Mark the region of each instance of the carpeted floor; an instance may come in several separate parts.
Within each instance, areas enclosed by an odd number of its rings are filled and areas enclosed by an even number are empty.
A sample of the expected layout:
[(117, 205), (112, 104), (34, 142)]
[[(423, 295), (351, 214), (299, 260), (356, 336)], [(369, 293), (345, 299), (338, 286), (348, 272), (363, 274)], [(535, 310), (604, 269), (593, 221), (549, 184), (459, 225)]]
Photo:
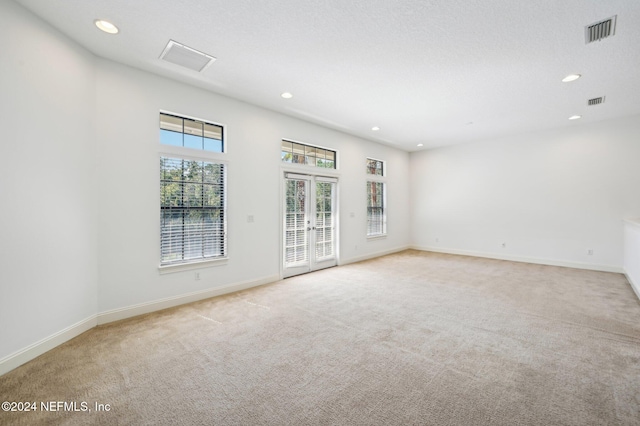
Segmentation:
[[(38, 412), (0, 413), (0, 424), (81, 424), (350, 425), (640, 425), (640, 304), (623, 275), (407, 250), (394, 255), (287, 279), (273, 284), (95, 328), (0, 378), (0, 401), (36, 401)], [(42, 412), (39, 403), (47, 400), (86, 403), (90, 411)], [(110, 411), (96, 412), (95, 403), (110, 404)]]

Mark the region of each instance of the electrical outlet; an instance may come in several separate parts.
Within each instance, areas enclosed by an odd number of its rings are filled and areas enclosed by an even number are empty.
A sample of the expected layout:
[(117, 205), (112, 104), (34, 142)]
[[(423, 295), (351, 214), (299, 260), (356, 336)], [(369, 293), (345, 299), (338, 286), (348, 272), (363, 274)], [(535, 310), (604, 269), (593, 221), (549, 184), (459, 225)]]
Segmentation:
[(436, 238), (435, 241), (437, 244), (439, 242), (439, 238)]
[(588, 255), (592, 255), (594, 254), (594, 250), (592, 249), (588, 249), (587, 253)]
[(506, 244), (504, 241), (501, 245), (502, 248), (506, 248)]
[(252, 215), (248, 215), (247, 218), (247, 223), (253, 223), (254, 221), (254, 216)]
[(356, 250), (357, 252), (358, 247), (356, 244), (354, 250)]
[(199, 272), (195, 272), (194, 277), (195, 280), (200, 280), (200, 274)]

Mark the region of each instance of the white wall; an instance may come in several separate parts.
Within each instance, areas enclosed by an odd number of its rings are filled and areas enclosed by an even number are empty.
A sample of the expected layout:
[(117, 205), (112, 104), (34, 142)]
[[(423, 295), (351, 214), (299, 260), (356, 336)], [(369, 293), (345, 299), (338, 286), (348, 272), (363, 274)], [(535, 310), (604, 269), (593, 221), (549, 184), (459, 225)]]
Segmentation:
[(0, 146), (2, 181), (0, 189), (0, 360), (83, 320), (95, 320), (97, 305), (97, 258), (93, 194), (95, 78), (93, 56), (13, 2), (1, 1), (0, 6), (0, 38), (3, 42), (0, 70), (0, 127), (3, 131)]
[[(341, 237), (340, 243), (341, 261), (404, 248), (409, 245), (408, 212), (408, 153), (331, 130), (105, 60), (99, 60), (97, 70), (97, 119), (98, 169), (99, 312), (104, 313), (153, 301), (245, 282), (263, 282), (278, 279), (280, 272), (280, 224), (282, 164), (280, 160), (280, 140), (286, 138), (337, 149), (339, 158)], [(159, 154), (164, 148), (159, 143), (158, 114), (161, 109), (224, 124), (227, 136), (228, 184), (228, 264), (200, 269), (200, 281), (195, 280), (193, 271), (159, 275)], [(365, 168), (367, 155), (386, 160), (389, 168), (389, 237), (369, 243), (366, 239), (366, 215)], [(254, 215), (255, 223), (247, 223), (246, 216)], [(355, 218), (349, 218), (348, 212), (355, 212)]]
[[(589, 124), (579, 124), (559, 130), (539, 132), (473, 144), (431, 150), (411, 154), (412, 210), (413, 244), (419, 248), (615, 271), (622, 272), (623, 246), (623, 219), (640, 214), (640, 141), (640, 116)], [(594, 250), (593, 255), (586, 254), (589, 249)]]
[(640, 218), (633, 220), (625, 220), (624, 237), (624, 271), (637, 296), (640, 298)]
[[(337, 149), (339, 157), (341, 240), (341, 264), (414, 245), (423, 248), (582, 266), (622, 271), (623, 253), (622, 218), (640, 215), (640, 168), (636, 167), (640, 152), (640, 116), (480, 143), (410, 154), (95, 57), (13, 2), (0, 2), (0, 36), (21, 43), (5, 43), (0, 77), (0, 117), (4, 140), (0, 145), (4, 176), (0, 191), (3, 207), (0, 211), (0, 361), (84, 321), (90, 327), (98, 315), (123, 310), (126, 317), (130, 307), (169, 299), (245, 283), (253, 284), (277, 278), (280, 272), (280, 224), (282, 164), (279, 160), (280, 140), (286, 138)], [(158, 111), (163, 109), (225, 124), (228, 146), (229, 263), (201, 269), (199, 282), (191, 271), (159, 275), (159, 175)], [(386, 160), (388, 175), (388, 238), (366, 240), (365, 157)], [(246, 223), (249, 213), (256, 222)]]
[[(279, 160), (282, 137), (337, 149), (340, 165), (341, 264), (408, 247), (408, 153), (325, 128), (131, 68), (97, 58), (13, 2), (0, 2), (0, 34), (5, 41), (0, 77), (0, 124), (4, 132), (0, 150), (4, 174), (0, 192), (0, 275), (0, 375), (98, 323), (246, 286), (276, 280), (280, 274), (280, 224), (282, 164)], [(159, 274), (159, 155), (163, 149), (159, 142), (158, 114), (161, 109), (225, 124), (228, 147), (228, 262), (224, 265), (199, 269), (201, 280), (194, 280), (194, 271)], [(371, 243), (366, 240), (365, 160), (369, 155), (389, 162), (389, 237)], [(249, 213), (255, 217), (254, 223), (246, 223)], [(355, 212), (355, 218), (347, 218), (346, 212)]]

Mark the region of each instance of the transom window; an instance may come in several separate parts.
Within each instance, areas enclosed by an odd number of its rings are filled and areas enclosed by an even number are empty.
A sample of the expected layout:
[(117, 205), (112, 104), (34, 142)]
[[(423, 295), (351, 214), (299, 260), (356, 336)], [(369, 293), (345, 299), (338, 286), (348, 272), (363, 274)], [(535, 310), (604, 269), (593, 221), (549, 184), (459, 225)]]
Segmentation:
[(384, 174), (384, 163), (383, 161), (370, 158), (367, 158), (367, 174), (381, 176), (385, 175)]
[(283, 140), (282, 143), (281, 154), (281, 158), (283, 162), (306, 165), (325, 168), (336, 168), (336, 152), (334, 151), (309, 145)]
[(187, 148), (216, 152), (224, 152), (223, 131), (223, 127), (219, 125), (197, 120), (164, 113), (160, 113), (160, 142), (167, 145), (179, 146)]

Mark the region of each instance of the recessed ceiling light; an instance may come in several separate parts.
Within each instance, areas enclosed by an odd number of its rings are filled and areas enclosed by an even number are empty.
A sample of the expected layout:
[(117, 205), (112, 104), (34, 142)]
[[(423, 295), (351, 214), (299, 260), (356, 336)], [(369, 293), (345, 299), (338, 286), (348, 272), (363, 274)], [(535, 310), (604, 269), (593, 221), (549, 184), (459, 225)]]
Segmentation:
[(574, 115), (570, 117), (569, 116), (569, 120), (574, 120), (579, 119), (583, 116), (579, 115)]
[(290, 99), (294, 96), (289, 92), (285, 92), (281, 94), (281, 97), (285, 99)]
[(380, 129), (381, 128), (377, 126), (375, 126), (370, 130), (375, 131), (379, 131)]
[(94, 21), (95, 25), (101, 30), (107, 33), (112, 34), (116, 34), (120, 31), (119, 30), (114, 24), (105, 20), (100, 20), (98, 19)]
[(563, 77), (562, 82), (569, 82), (574, 81), (580, 78), (582, 76), (579, 74), (569, 74), (571, 75), (567, 75), (564, 79)]
[(424, 145), (421, 143), (416, 145), (419, 147), (422, 147)]

